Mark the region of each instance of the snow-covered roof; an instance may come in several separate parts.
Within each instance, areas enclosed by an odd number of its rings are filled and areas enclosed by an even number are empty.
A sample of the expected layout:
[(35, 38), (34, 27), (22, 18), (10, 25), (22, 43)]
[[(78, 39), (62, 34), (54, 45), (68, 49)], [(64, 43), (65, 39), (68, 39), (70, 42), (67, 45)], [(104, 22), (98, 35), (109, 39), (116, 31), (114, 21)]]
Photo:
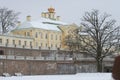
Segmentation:
[(38, 28), (42, 29), (51, 30), (59, 31), (61, 30), (57, 27), (60, 25), (66, 25), (68, 24), (60, 21), (57, 21), (44, 18), (39, 19), (41, 20), (31, 21), (27, 21), (21, 24), (20, 26), (16, 27), (16, 29), (20, 29), (33, 28)]

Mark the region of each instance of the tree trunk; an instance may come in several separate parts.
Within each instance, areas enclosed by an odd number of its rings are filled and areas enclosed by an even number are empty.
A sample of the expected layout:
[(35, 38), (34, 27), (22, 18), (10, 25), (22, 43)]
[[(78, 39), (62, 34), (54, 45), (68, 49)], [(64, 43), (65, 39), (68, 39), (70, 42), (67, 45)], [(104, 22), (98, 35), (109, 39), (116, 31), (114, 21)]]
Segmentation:
[(2, 34), (6, 33), (5, 32), (5, 28), (3, 26), (2, 28)]
[(102, 72), (103, 67), (102, 64), (102, 60), (96, 60), (97, 62), (97, 72)]

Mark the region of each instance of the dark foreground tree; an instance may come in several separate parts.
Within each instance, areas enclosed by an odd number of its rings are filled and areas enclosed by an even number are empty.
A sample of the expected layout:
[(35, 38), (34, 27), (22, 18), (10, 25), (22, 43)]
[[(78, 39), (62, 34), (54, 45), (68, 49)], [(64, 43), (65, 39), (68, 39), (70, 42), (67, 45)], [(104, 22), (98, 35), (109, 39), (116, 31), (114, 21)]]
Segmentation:
[(75, 31), (74, 32), (74, 38), (77, 38), (75, 39), (71, 38), (67, 38), (67, 41), (65, 42), (72, 44), (70, 45), (75, 45), (79, 50), (80, 51), (84, 51), (88, 54), (95, 58), (96, 62), (97, 70), (98, 72), (102, 72), (102, 64), (103, 60), (106, 56), (110, 56), (111, 55), (115, 52), (117, 48), (116, 49), (117, 44), (119, 41), (119, 26), (116, 26), (115, 23), (117, 22), (109, 17), (111, 16), (105, 13), (101, 15), (98, 10), (94, 10), (91, 12), (86, 12), (82, 19), (82, 20), (81, 24), (83, 28), (82, 27), (82, 31), (81, 32), (81, 28), (80, 28)]
[(12, 10), (7, 9), (9, 8), (0, 8), (0, 25), (1, 33), (3, 34), (9, 32), (9, 30), (13, 27), (15, 27), (16, 21), (17, 23), (19, 13), (16, 13)]
[[(94, 10), (91, 12), (86, 12), (82, 19), (82, 21), (81, 25), (82, 25), (84, 29), (84, 34), (85, 32), (87, 36), (80, 36), (79, 34), (79, 40), (83, 42), (83, 46), (82, 44), (81, 49), (85, 51), (93, 57), (95, 58), (97, 65), (97, 70), (98, 72), (102, 72), (102, 65), (103, 59), (107, 56), (111, 55), (112, 53), (116, 51), (116, 45), (119, 40), (118, 37), (119, 39), (119, 26), (117, 26), (115, 25), (116, 21), (115, 20), (110, 18), (110, 15), (109, 15), (105, 13), (101, 15), (98, 10)], [(79, 30), (76, 32), (80, 34), (79, 31), (81, 30), (77, 29)]]

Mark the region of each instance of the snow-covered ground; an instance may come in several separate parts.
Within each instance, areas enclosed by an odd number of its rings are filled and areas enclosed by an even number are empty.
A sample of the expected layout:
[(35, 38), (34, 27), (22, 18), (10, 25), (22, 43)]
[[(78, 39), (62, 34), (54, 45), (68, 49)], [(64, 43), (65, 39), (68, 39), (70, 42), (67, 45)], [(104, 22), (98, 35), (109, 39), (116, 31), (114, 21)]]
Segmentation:
[(18, 76), (4, 77), (0, 77), (0, 80), (113, 80), (111, 76), (111, 73), (77, 73), (79, 74), (71, 75), (41, 75), (27, 76)]

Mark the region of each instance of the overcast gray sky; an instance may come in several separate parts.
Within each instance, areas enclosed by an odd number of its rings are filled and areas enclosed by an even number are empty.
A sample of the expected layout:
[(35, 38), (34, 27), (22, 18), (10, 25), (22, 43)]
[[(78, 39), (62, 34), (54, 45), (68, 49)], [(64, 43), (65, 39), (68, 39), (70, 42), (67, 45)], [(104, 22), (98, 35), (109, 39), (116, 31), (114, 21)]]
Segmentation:
[(21, 12), (20, 16), (19, 14), (20, 21), (25, 21), (27, 15), (31, 15), (33, 20), (36, 20), (40, 18), (41, 11), (42, 12), (43, 12), (47, 11), (48, 7), (52, 6), (53, 7), (55, 8), (56, 14), (56, 15), (61, 16), (61, 20), (64, 22), (69, 23), (75, 23), (80, 24), (80, 19), (83, 15), (85, 11), (89, 11), (93, 9), (97, 9), (101, 11), (99, 12), (105, 12), (111, 14), (113, 18), (117, 20), (118, 24), (120, 21), (120, 9), (119, 11), (120, 5), (120, 0), (0, 0), (0, 7), (9, 7), (7, 8), (12, 9), (16, 11), (17, 12)]

